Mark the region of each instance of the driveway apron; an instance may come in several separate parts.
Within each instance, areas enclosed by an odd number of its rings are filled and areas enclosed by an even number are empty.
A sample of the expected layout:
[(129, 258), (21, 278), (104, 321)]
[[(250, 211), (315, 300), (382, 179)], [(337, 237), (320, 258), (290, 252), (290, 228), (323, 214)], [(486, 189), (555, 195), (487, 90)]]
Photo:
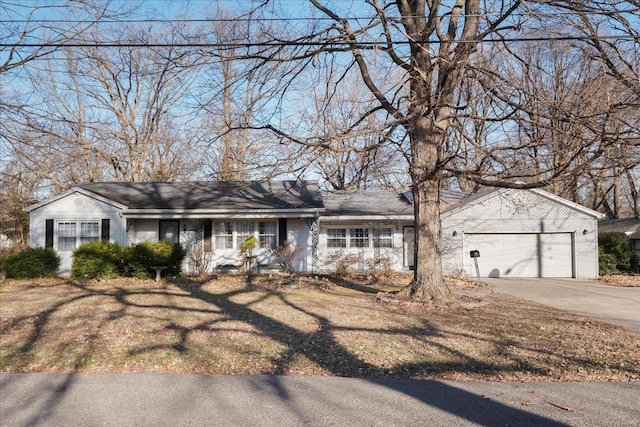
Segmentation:
[(484, 282), (495, 286), (497, 291), (510, 294), (542, 304), (568, 311), (616, 325), (624, 327), (640, 335), (640, 287), (619, 287), (603, 285), (594, 280), (559, 279), (541, 278), (484, 278)]

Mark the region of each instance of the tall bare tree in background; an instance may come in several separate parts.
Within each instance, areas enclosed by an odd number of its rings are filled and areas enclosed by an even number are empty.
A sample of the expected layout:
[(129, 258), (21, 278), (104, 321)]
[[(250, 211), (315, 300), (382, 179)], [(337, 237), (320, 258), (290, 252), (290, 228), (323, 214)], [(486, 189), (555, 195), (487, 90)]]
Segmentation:
[[(107, 19), (116, 20), (127, 14), (127, 5), (120, 4), (114, 5), (110, 0), (100, 1), (78, 1), (72, 0), (29, 2), (0, 0), (0, 82), (0, 233), (8, 236), (18, 245), (27, 244), (27, 218), (22, 209), (31, 202), (41, 184), (37, 175), (33, 175), (16, 155), (15, 148), (19, 147), (31, 137), (28, 132), (16, 132), (15, 124), (11, 117), (25, 105), (10, 85), (18, 79), (18, 75), (32, 63), (48, 60), (62, 45), (71, 41), (91, 30), (100, 22)], [(63, 16), (67, 23), (43, 21), (42, 17)], [(20, 87), (17, 92), (22, 93), (26, 88)], [(19, 134), (18, 139), (12, 138)]]
[[(189, 138), (198, 138), (197, 132), (190, 131), (189, 117), (182, 110), (185, 97), (197, 74), (197, 56), (185, 47), (179, 48), (175, 32), (157, 32), (150, 28), (124, 28), (120, 26), (117, 34), (103, 30), (82, 38), (83, 46), (63, 48), (56, 55), (57, 61), (47, 61), (41, 70), (32, 71), (32, 77), (41, 84), (34, 84), (35, 92), (29, 96), (41, 99), (39, 103), (26, 106), (18, 111), (17, 120), (22, 117), (20, 132), (27, 130), (32, 137), (18, 148), (20, 155), (31, 159), (33, 173), (48, 174), (58, 190), (62, 187), (70, 187), (82, 181), (94, 181), (109, 178), (119, 181), (169, 181), (181, 178), (187, 179), (198, 170), (197, 154)], [(47, 159), (53, 162), (49, 169), (35, 163), (35, 159)], [(118, 46), (107, 48), (98, 45), (114, 39), (121, 41)], [(154, 43), (163, 45), (155, 48), (141, 48), (136, 45)]]
[[(364, 112), (371, 110), (372, 103), (364, 101), (367, 97), (362, 86), (354, 85), (346, 91), (332, 95), (325, 92), (323, 88), (327, 80), (323, 78), (315, 84), (311, 84), (307, 97), (299, 100), (300, 104), (307, 104), (301, 115), (301, 122), (309, 127), (309, 132), (328, 143), (309, 148), (306, 161), (309, 173), (319, 176), (322, 186), (329, 191), (349, 191), (372, 188), (388, 188), (403, 189), (407, 187), (407, 160), (401, 147), (403, 141), (396, 141), (395, 129), (386, 127), (385, 120), (373, 115), (365, 115), (364, 119), (354, 127), (350, 127), (352, 118), (362, 116)], [(331, 96), (334, 102), (328, 109), (325, 100)], [(340, 138), (340, 132), (348, 128), (350, 130)]]
[(614, 140), (615, 144), (605, 154), (605, 159), (600, 167), (588, 172), (594, 185), (592, 207), (597, 208), (602, 207), (609, 217), (618, 217), (624, 213), (624, 197), (630, 209), (627, 213), (640, 217), (640, 203), (639, 199), (640, 179), (640, 0), (599, 0), (589, 2), (554, 1), (550, 2), (554, 7), (569, 13), (558, 14), (557, 21), (572, 33), (583, 36), (578, 46), (585, 57), (591, 59), (608, 79), (600, 82), (599, 100), (609, 106), (612, 112), (618, 119), (614, 125), (601, 128), (602, 138)]
[[(201, 29), (210, 45), (202, 48), (200, 53), (208, 60), (200, 75), (198, 102), (206, 116), (204, 120), (207, 132), (211, 137), (208, 153), (211, 175), (217, 179), (231, 181), (267, 179), (278, 174), (295, 171), (299, 166), (297, 161), (302, 155), (281, 144), (264, 130), (251, 128), (253, 123), (260, 120), (265, 113), (265, 106), (273, 103), (283, 77), (287, 72), (287, 68), (270, 65), (258, 66), (257, 61), (239, 60), (244, 56), (245, 46), (250, 43), (260, 43), (264, 33), (253, 30), (251, 12), (231, 11), (218, 7), (208, 12), (212, 21), (210, 26)], [(289, 159), (286, 163), (281, 162), (283, 158)], [(273, 114), (270, 109), (266, 114)]]

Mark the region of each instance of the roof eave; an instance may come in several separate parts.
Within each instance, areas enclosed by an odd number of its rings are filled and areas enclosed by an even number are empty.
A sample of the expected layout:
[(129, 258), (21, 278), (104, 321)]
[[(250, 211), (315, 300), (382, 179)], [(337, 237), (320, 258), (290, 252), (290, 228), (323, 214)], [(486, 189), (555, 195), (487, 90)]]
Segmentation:
[(75, 193), (79, 193), (102, 202), (123, 210), (127, 209), (127, 206), (114, 201), (115, 200), (110, 199), (98, 194), (82, 188), (76, 186), (66, 191), (47, 198), (39, 203), (33, 204), (24, 208), (24, 211), (28, 213), (71, 195)]
[(207, 218), (216, 219), (223, 219), (228, 218), (232, 219), (243, 218), (311, 218), (318, 217), (324, 210), (324, 208), (310, 208), (294, 209), (245, 209), (241, 210), (227, 209), (128, 209), (122, 212), (122, 216), (127, 218), (136, 219), (203, 219)]
[(370, 214), (364, 215), (335, 215), (327, 214), (322, 216), (321, 215), (321, 219), (326, 221), (330, 220), (341, 221), (376, 221), (383, 220), (406, 221), (414, 221), (414, 216), (406, 214), (394, 215), (374, 215)]

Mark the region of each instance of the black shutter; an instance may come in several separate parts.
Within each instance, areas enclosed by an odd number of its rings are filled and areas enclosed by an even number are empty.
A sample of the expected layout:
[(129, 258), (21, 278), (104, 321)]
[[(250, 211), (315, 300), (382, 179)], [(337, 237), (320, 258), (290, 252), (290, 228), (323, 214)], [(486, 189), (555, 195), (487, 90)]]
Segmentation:
[(278, 241), (281, 246), (285, 244), (287, 240), (287, 219), (285, 218), (280, 218), (278, 222)]
[(54, 220), (52, 219), (46, 219), (45, 226), (45, 248), (52, 248), (54, 244)]
[(110, 238), (110, 219), (102, 219), (101, 239), (104, 240), (109, 240)]
[(206, 220), (203, 231), (204, 233), (203, 239), (204, 243), (204, 251), (207, 252), (211, 252), (212, 250), (212, 237), (213, 225), (212, 220)]

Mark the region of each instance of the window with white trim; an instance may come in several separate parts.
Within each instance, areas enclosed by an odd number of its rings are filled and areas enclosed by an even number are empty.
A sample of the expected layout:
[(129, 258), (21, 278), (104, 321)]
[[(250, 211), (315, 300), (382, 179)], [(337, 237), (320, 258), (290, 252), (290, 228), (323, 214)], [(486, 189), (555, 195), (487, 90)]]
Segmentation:
[(241, 244), (249, 237), (253, 235), (258, 239), (259, 247), (264, 249), (273, 248), (276, 244), (276, 221), (232, 221), (230, 222), (216, 222), (214, 229), (214, 237), (217, 249), (239, 249)]
[(215, 233), (216, 233), (215, 240), (216, 248), (223, 249), (233, 249), (233, 222), (220, 222), (216, 224)]
[(100, 226), (98, 222), (80, 222), (80, 244), (83, 244), (99, 240), (100, 236)]
[(342, 228), (331, 228), (327, 230), (327, 248), (346, 248), (347, 244), (346, 229)]
[(275, 222), (259, 222), (258, 226), (259, 248), (271, 248), (275, 247), (276, 241), (276, 226)]
[(349, 247), (352, 248), (369, 248), (369, 228), (350, 228), (349, 231), (349, 238), (350, 236)]
[(241, 244), (250, 236), (254, 233), (254, 229), (255, 225), (254, 222), (244, 221), (240, 221), (235, 223), (236, 227), (236, 248), (240, 248)]
[(66, 252), (75, 250), (76, 246), (76, 222), (58, 222), (58, 244), (57, 250), (61, 252)]
[(374, 240), (374, 247), (379, 248), (393, 248), (393, 232), (392, 228), (383, 227), (385, 228), (374, 229), (374, 233), (375, 237)]
[(74, 251), (79, 245), (99, 240), (100, 238), (100, 221), (62, 221), (57, 223), (57, 250), (60, 252), (69, 252)]

